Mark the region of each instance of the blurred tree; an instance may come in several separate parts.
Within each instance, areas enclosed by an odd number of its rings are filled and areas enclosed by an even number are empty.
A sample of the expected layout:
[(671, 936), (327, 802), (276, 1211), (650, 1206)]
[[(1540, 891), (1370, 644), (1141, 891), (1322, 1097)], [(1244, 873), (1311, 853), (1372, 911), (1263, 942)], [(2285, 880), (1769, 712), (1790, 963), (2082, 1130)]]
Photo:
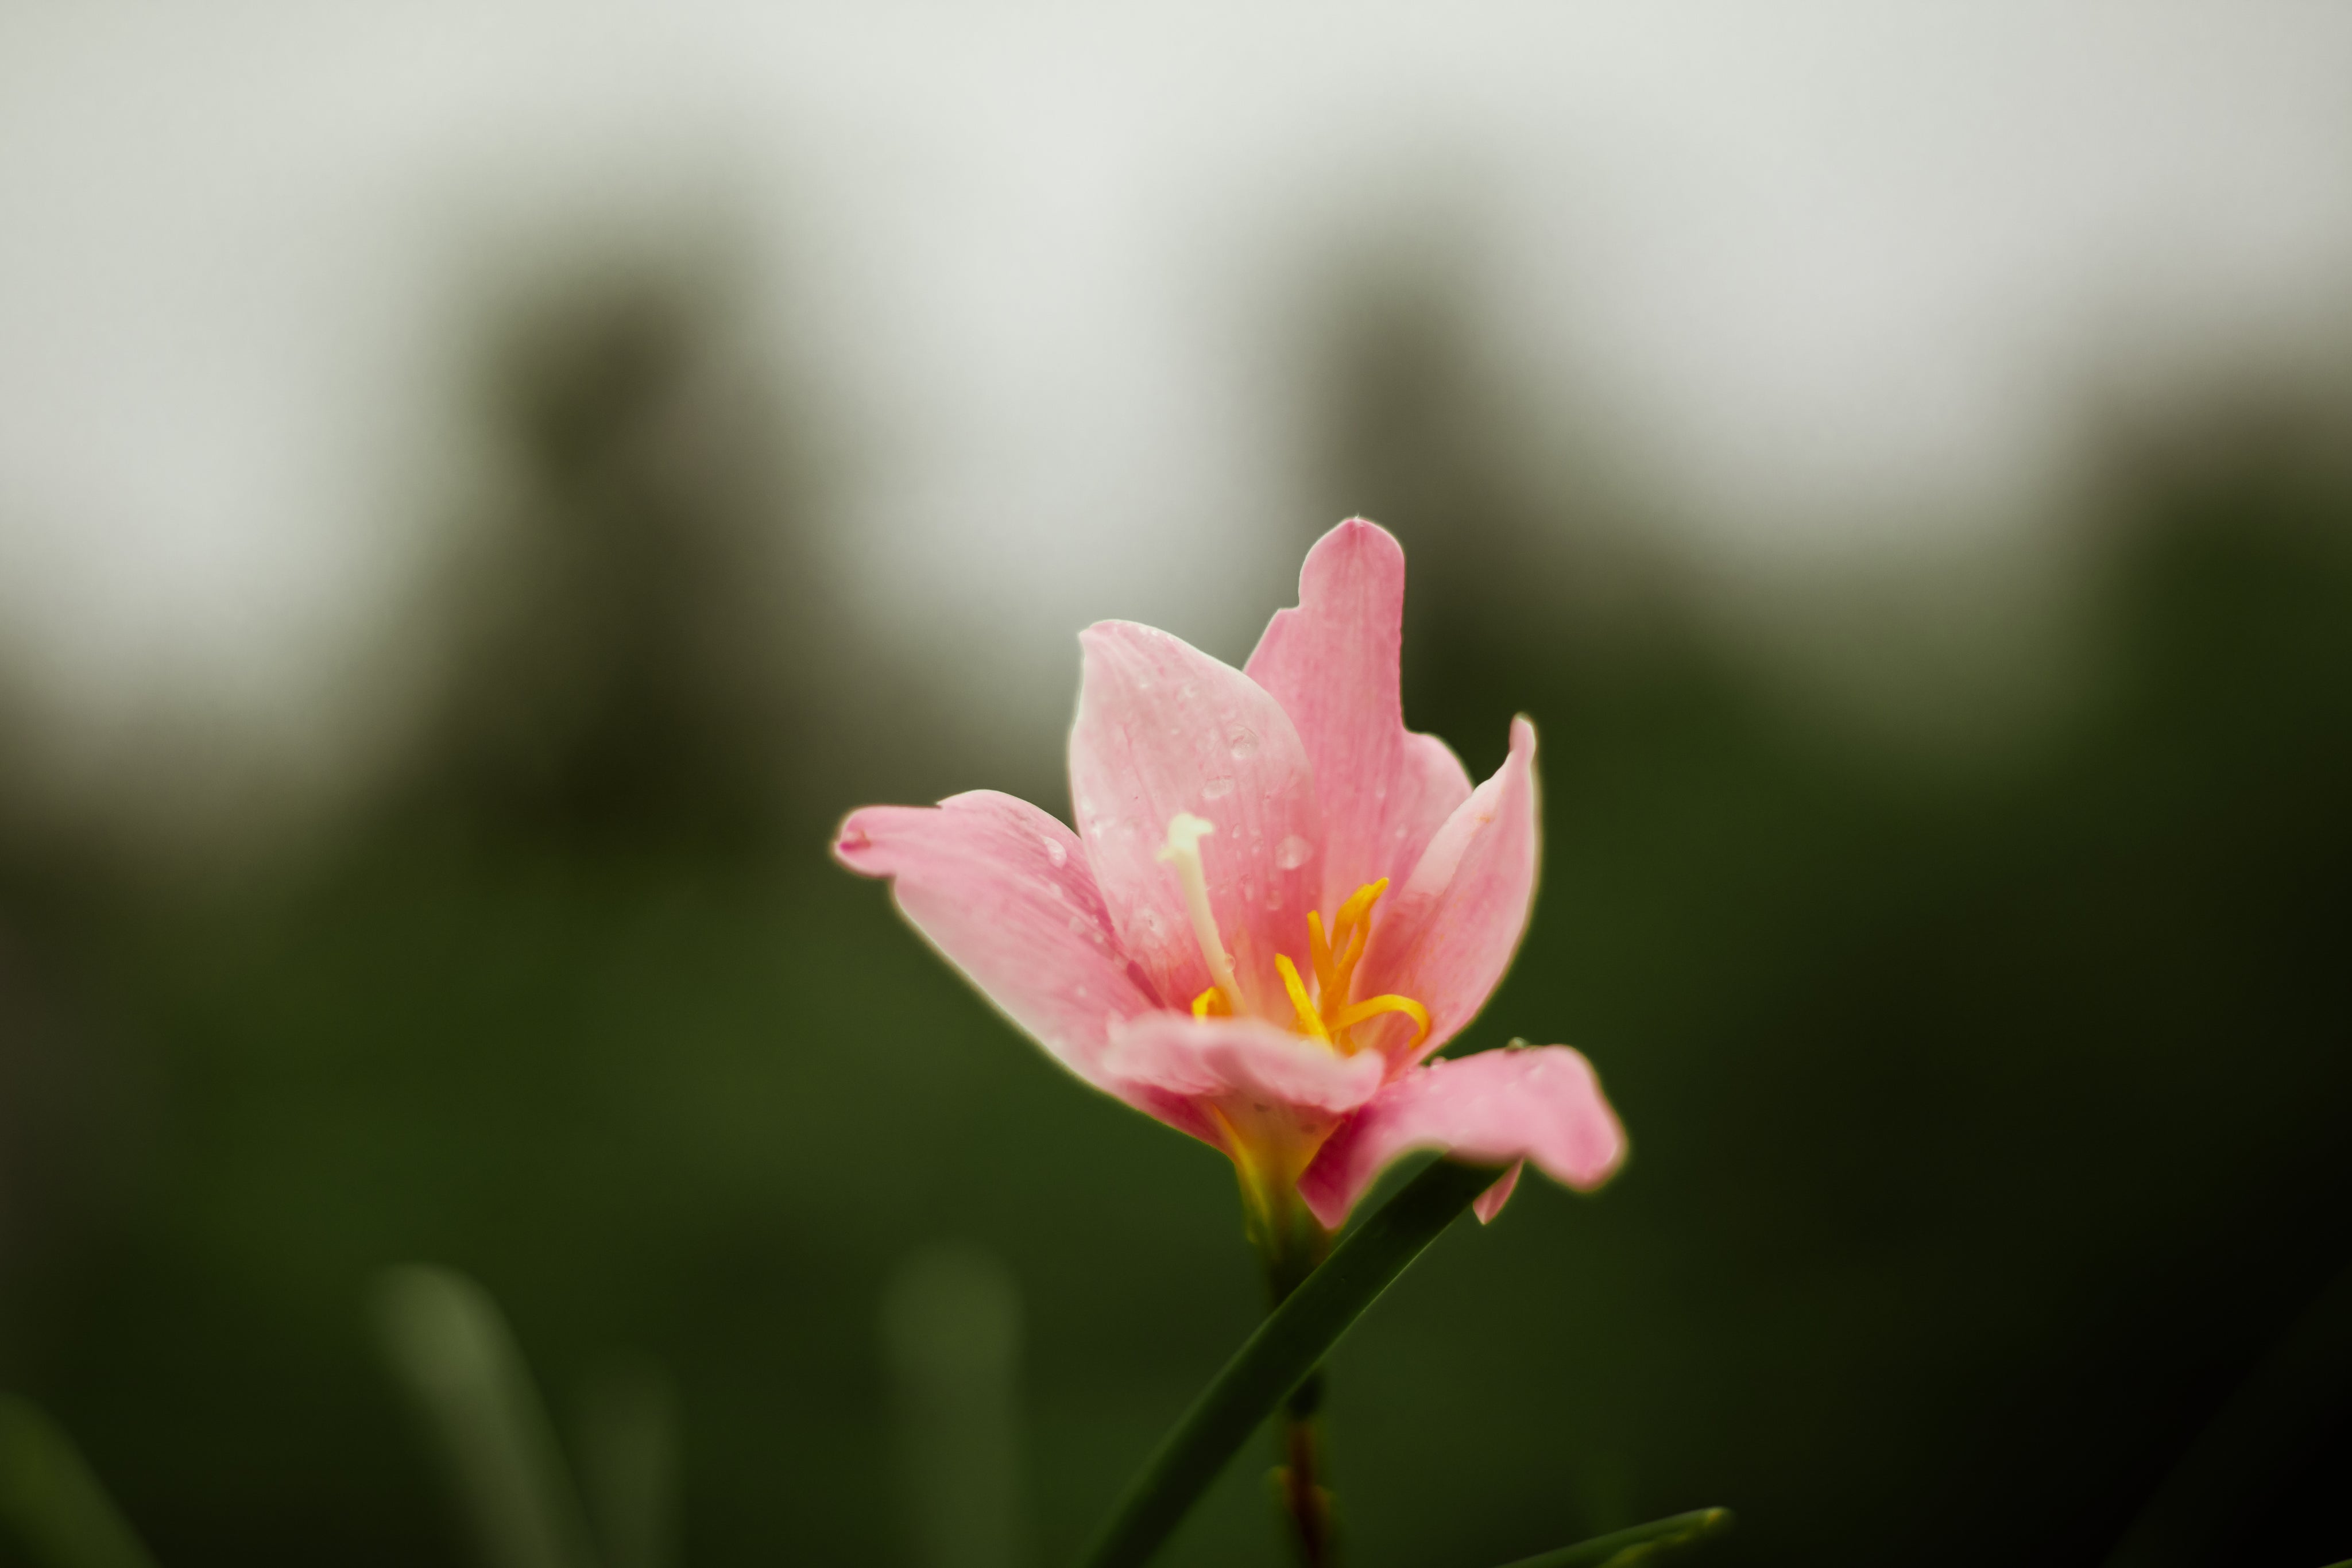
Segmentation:
[(483, 832), (546, 834), (572, 841), (682, 836), (740, 847), (771, 833), (803, 790), (815, 745), (820, 674), (852, 655), (818, 570), (823, 499), (807, 432), (736, 344), (746, 329), (719, 263), (611, 267), (525, 305), (497, 329), (488, 364), (486, 423), (501, 437), (502, 509), (463, 541), (441, 607), (453, 622), (441, 698), (404, 787), (425, 807), (457, 813)]

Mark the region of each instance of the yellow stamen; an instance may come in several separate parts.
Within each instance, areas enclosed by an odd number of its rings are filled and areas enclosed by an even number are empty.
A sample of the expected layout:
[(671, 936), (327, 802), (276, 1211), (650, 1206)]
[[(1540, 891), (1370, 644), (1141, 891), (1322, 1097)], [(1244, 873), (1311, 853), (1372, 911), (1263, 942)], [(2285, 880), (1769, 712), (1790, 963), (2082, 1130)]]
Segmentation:
[(1372, 998), (1348, 1007), (1329, 1021), (1328, 1028), (1333, 1034), (1340, 1033), (1376, 1016), (1393, 1012), (1405, 1014), (1415, 1021), (1418, 1030), (1406, 1049), (1417, 1049), (1431, 1032), (1432, 1021), (1427, 1010), (1421, 1003), (1404, 996), (1390, 994)]
[[(1418, 1049), (1432, 1031), (1432, 1019), (1422, 1003), (1402, 995), (1383, 995), (1351, 1004), (1348, 999), (1354, 974), (1369, 946), (1371, 912), (1391, 883), (1386, 878), (1360, 886), (1339, 909), (1328, 930), (1318, 910), (1307, 913), (1309, 956), (1318, 986), (1313, 997), (1290, 956), (1277, 952), (1273, 959), (1295, 1013), (1297, 1031), (1351, 1055), (1357, 1048), (1348, 1031), (1384, 1014), (1402, 1013), (1418, 1026), (1407, 1050)], [(1186, 812), (1171, 821), (1167, 841), (1156, 857), (1175, 873), (1200, 948), (1214, 983), (1192, 999), (1190, 1010), (1195, 1019), (1231, 1016), (1239, 1010), (1241, 998), (1232, 963), (1221, 941), (1210, 906), (1199, 841), (1215, 831), (1212, 823)]]
[(1328, 1043), (1330, 1036), (1319, 1013), (1307, 993), (1293, 962), (1285, 955), (1276, 954), (1275, 961), (1297, 1013), (1299, 1031)]
[(1334, 977), (1331, 947), (1324, 930), (1318, 911), (1311, 908), (1307, 913), (1309, 939), (1310, 956), (1322, 995), (1327, 998), (1332, 995)]
[(1229, 1013), (1240, 1005), (1241, 995), (1229, 957), (1223, 946), (1211, 908), (1199, 841), (1215, 831), (1213, 823), (1186, 812), (1178, 812), (1171, 821), (1165, 843), (1155, 857), (1175, 872), (1193, 932), (1215, 988), (1223, 993)]
[(1369, 940), (1370, 911), (1390, 884), (1386, 878), (1361, 886), (1342, 905), (1334, 925), (1335, 946), (1339, 950), (1334, 956), (1329, 975), (1323, 977), (1322, 996), (1327, 1020), (1345, 1006), (1357, 965), (1361, 959)]
[(1360, 922), (1390, 885), (1390, 879), (1383, 878), (1361, 886), (1342, 904), (1335, 922), (1335, 929), (1344, 930)]

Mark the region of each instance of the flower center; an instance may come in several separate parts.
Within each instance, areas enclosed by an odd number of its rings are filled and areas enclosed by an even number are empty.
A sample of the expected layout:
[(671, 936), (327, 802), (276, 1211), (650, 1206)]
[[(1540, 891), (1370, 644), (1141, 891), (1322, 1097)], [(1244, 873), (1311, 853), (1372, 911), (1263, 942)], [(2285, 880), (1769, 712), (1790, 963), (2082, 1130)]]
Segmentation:
[[(1390, 994), (1350, 1001), (1355, 971), (1368, 946), (1372, 909), (1390, 884), (1386, 878), (1360, 886), (1337, 911), (1328, 934), (1318, 911), (1310, 908), (1306, 916), (1308, 952), (1315, 977), (1312, 992), (1286, 954), (1274, 956), (1295, 1015), (1288, 1026), (1348, 1055), (1360, 1049), (1349, 1031), (1383, 1014), (1401, 1013), (1412, 1019), (1417, 1030), (1407, 1050), (1418, 1047), (1432, 1029), (1427, 1009), (1412, 998)], [(1243, 998), (1212, 912), (1199, 841), (1215, 831), (1212, 822), (1181, 811), (1171, 821), (1166, 841), (1156, 857), (1173, 871), (1213, 984), (1192, 1000), (1191, 1010), (1196, 1018), (1233, 1015)]]

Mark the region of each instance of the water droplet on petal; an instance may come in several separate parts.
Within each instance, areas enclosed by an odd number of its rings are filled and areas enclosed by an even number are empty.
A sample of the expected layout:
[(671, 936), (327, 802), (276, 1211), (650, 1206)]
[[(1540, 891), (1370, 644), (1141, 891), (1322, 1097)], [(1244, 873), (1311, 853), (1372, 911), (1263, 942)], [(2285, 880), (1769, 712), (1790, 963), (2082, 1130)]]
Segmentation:
[(1066, 846), (1056, 839), (1049, 838), (1044, 841), (1046, 855), (1051, 863), (1057, 868), (1066, 865), (1068, 858)]
[(1211, 779), (1204, 783), (1201, 791), (1202, 799), (1211, 800), (1222, 799), (1231, 794), (1234, 788), (1234, 780), (1230, 777), (1222, 776)]
[(1305, 864), (1313, 854), (1313, 847), (1304, 836), (1294, 833), (1286, 836), (1276, 847), (1275, 860), (1277, 866), (1285, 870), (1294, 870)]
[(1236, 725), (1227, 733), (1227, 742), (1233, 755), (1239, 759), (1254, 756), (1259, 748), (1260, 741), (1255, 732), (1245, 727)]

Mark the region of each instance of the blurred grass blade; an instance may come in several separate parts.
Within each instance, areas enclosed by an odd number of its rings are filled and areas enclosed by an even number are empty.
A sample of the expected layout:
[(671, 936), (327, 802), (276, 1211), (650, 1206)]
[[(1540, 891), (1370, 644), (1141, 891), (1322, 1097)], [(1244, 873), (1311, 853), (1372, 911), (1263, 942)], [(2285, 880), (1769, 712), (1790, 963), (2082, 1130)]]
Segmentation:
[(1496, 1177), (1498, 1172), (1441, 1159), (1425, 1169), (1356, 1229), (1255, 1332), (1188, 1411), (1138, 1477), (1084, 1559), (1085, 1568), (1138, 1568), (1152, 1556), (1266, 1416), (1319, 1363), (1358, 1317)]
[(1022, 1305), (1019, 1289), (1009, 1270), (994, 1255), (968, 1246), (937, 1245), (902, 1260), (881, 1300), (881, 1344), (895, 1388), (905, 1502), (919, 1568), (1011, 1568), (1026, 1558), (1023, 1500), (1023, 1434), (1019, 1388)]
[(501, 1313), (485, 1291), (471, 1281), (448, 1270), (412, 1265), (387, 1271), (374, 1292), (377, 1323), (393, 1371), (415, 1402), (444, 1457), (488, 1568), (597, 1568), (583, 1511), (560, 1454), (548, 1416)]
[(74, 1444), (42, 1410), (19, 1396), (0, 1396), (0, 1515), (29, 1554), (47, 1568), (154, 1568), (152, 1558), (112, 1502)]
[(1730, 1511), (1716, 1507), (1678, 1514), (1514, 1562), (1505, 1568), (1630, 1568), (1657, 1561), (1724, 1532), (1734, 1521)]
[(677, 1498), (678, 1458), (677, 1397), (674, 1385), (661, 1368), (643, 1362), (605, 1368), (584, 1389), (579, 1431), (580, 1468), (589, 1511), (607, 1568), (672, 1568), (677, 1554)]

